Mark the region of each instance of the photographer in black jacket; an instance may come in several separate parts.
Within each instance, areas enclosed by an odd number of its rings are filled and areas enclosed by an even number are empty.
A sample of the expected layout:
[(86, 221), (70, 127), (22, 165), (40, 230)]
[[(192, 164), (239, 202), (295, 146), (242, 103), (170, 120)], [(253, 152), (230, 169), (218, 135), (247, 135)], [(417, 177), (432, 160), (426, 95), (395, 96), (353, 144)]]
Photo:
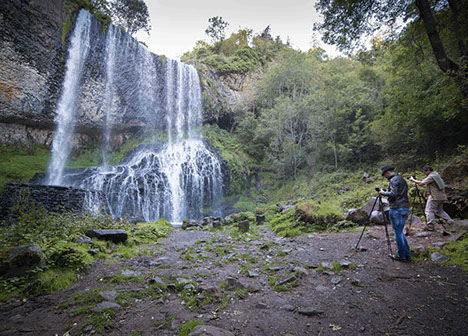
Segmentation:
[(389, 255), (392, 259), (400, 261), (409, 261), (410, 257), (410, 250), (403, 229), (410, 212), (409, 208), (408, 191), (408, 187), (406, 181), (394, 171), (394, 167), (390, 165), (387, 165), (382, 168), (382, 176), (386, 177), (389, 181), (389, 191), (379, 190), (379, 194), (388, 197), (390, 205), (389, 217), (394, 231), (398, 252), (396, 255)]

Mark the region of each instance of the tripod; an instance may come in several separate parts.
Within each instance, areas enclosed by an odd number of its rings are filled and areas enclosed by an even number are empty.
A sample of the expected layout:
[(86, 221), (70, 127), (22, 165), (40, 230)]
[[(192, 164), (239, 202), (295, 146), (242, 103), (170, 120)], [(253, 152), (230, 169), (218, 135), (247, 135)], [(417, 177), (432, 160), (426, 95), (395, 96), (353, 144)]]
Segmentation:
[(382, 209), (383, 221), (385, 226), (385, 230), (389, 252), (390, 255), (393, 255), (390, 239), (387, 226), (387, 219), (384, 211), (382, 199), (381, 195), (379, 194), (374, 203), (371, 209), (368, 217), (365, 224), (355, 248), (356, 251), (358, 247), (363, 235), (366, 228), (376, 204), (379, 202), (379, 209)]
[[(425, 205), (426, 205), (427, 201), (421, 190), (416, 183), (414, 184), (416, 191), (416, 192), (414, 196), (413, 197), (413, 203), (412, 201), (413, 206), (411, 212), (410, 218), (410, 222), (408, 227), (406, 231), (406, 234), (409, 234), (410, 232), (413, 219), (413, 216), (415, 208), (414, 203), (415, 205), (416, 197), (418, 197), (419, 202)], [(424, 218), (427, 225), (427, 219), (425, 211), (424, 212)], [(446, 229), (445, 225), (442, 223), (441, 225), (443, 226), (444, 230)]]

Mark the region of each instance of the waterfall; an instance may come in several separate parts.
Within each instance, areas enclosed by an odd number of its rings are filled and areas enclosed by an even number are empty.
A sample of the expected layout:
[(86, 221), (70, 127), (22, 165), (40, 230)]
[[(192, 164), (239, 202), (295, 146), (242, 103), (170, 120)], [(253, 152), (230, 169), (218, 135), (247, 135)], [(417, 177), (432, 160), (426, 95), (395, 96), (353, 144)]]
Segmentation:
[(70, 153), (72, 136), (74, 131), (76, 116), (76, 102), (78, 99), (80, 84), (84, 62), (87, 56), (90, 46), (90, 37), (91, 15), (85, 11), (80, 11), (77, 20), (74, 32), (71, 38), (68, 58), (66, 62), (66, 71), (62, 89), (62, 94), (57, 106), (57, 112), (55, 121), (58, 126), (53, 139), (52, 146), (52, 159), (49, 167), (48, 180), (48, 185), (60, 185), (62, 181), (64, 167)]
[[(95, 62), (100, 59), (103, 63), (100, 81), (103, 82), (99, 109), (102, 113), (102, 146), (103, 164), (99, 167), (68, 171), (62, 169), (70, 152), (71, 130), (63, 140), (54, 139), (54, 151), (65, 151), (60, 158), (60, 173), (50, 165), (50, 180), (55, 184), (105, 192), (106, 205), (102, 204), (89, 192), (88, 203), (94, 209), (105, 206), (114, 217), (132, 216), (142, 220), (154, 221), (162, 217), (172, 222), (181, 222), (184, 218), (200, 219), (207, 213), (221, 215), (216, 211), (217, 203), (221, 199), (223, 174), (218, 156), (206, 143), (202, 136), (202, 112), (201, 87), (197, 71), (192, 66), (170, 59), (162, 59), (151, 53), (146, 48), (111, 25), (105, 36), (101, 36), (101, 54), (94, 46), (88, 54), (82, 53), (73, 60), (83, 66), (87, 57)], [(165, 131), (168, 140), (141, 145), (131, 152), (117, 165), (108, 165), (108, 158), (111, 145), (111, 133), (116, 131), (116, 123), (129, 123), (128, 119), (146, 134)], [(82, 30), (80, 21), (86, 12), (81, 11), (72, 38), (70, 52), (71, 56), (75, 37), (81, 41), (75, 43), (89, 46), (89, 38), (76, 32)], [(57, 119), (57, 134), (61, 128), (69, 127), (76, 122), (76, 112), (69, 110), (69, 120)], [(78, 92), (81, 80), (74, 81), (74, 96), (68, 98), (76, 106), (80, 105)], [(65, 77), (79, 77), (77, 73), (69, 74), (74, 69), (67, 64)], [(93, 83), (97, 79), (85, 78), (85, 82)], [(71, 83), (64, 81), (64, 93)], [(59, 101), (65, 100), (63, 95)]]

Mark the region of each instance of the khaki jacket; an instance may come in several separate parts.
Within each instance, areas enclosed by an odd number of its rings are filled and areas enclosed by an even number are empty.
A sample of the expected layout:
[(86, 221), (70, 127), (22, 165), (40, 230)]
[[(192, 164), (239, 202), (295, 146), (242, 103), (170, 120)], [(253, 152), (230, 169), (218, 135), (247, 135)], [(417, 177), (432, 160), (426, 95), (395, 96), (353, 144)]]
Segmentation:
[[(440, 189), (438, 185), (442, 184), (441, 185), (445, 186), (440, 176), (437, 172), (432, 172), (421, 182), (426, 186), (427, 190), (426, 192), (428, 196), (429, 195), (428, 199), (446, 201), (447, 197), (445, 193), (445, 188)], [(437, 180), (440, 183), (436, 183)]]

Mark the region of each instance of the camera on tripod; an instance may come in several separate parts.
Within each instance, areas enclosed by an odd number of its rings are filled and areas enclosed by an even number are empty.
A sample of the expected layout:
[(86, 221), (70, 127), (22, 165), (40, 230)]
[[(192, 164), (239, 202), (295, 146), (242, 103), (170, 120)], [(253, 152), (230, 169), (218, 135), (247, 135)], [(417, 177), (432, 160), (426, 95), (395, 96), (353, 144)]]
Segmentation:
[(413, 178), (414, 180), (416, 178), (415, 175), (411, 175), (413, 176), (408, 176), (405, 178), (409, 179)]
[(376, 187), (375, 190), (376, 191), (378, 192), (382, 190), (382, 191), (386, 191), (386, 189), (384, 188), (382, 189), (378, 187)]

